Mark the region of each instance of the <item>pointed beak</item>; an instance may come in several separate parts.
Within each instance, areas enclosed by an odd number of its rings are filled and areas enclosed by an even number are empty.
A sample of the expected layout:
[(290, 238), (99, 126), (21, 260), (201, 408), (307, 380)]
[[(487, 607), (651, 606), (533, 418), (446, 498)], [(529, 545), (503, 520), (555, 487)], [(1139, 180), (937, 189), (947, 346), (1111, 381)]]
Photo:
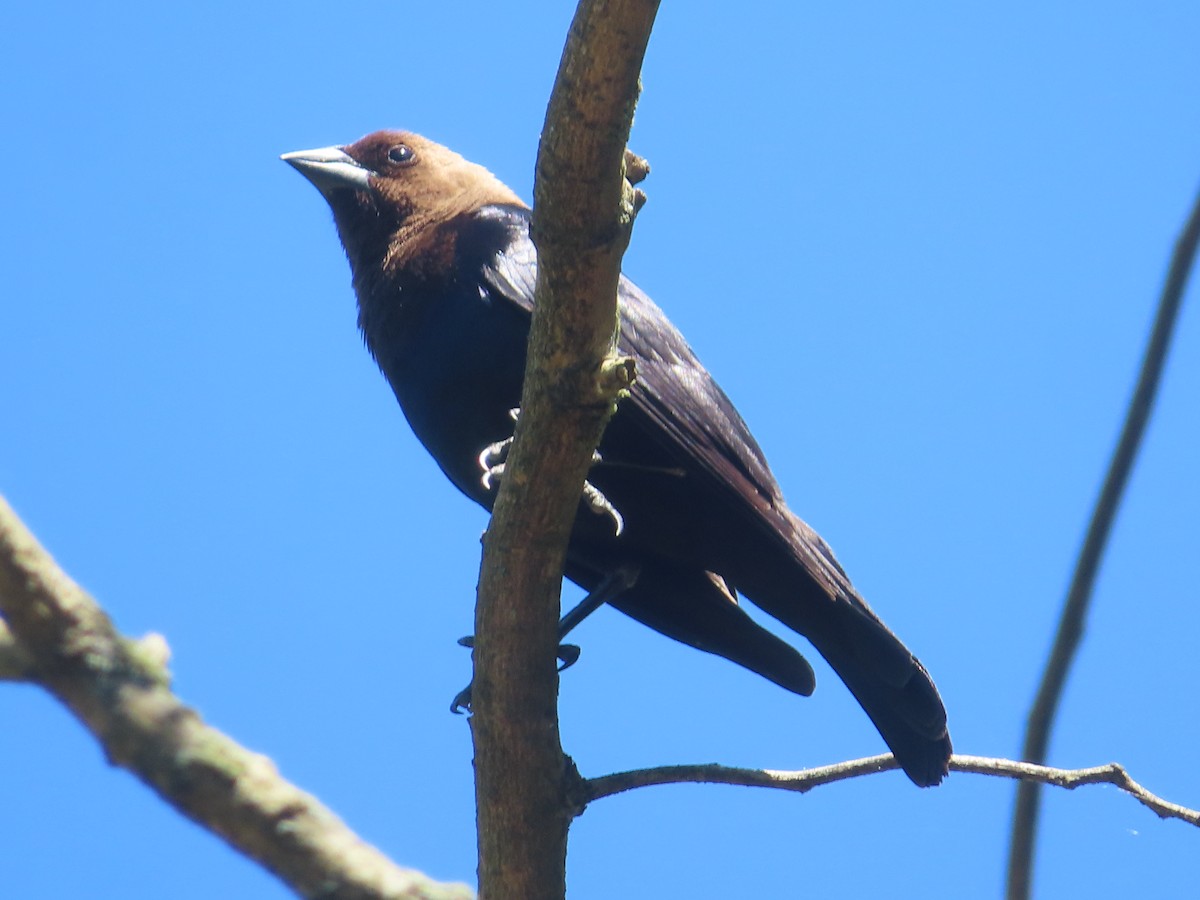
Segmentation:
[(333, 146), (322, 148), (287, 153), (279, 157), (303, 175), (324, 195), (341, 190), (365, 191), (370, 189), (369, 178), (371, 172), (345, 153), (342, 147)]

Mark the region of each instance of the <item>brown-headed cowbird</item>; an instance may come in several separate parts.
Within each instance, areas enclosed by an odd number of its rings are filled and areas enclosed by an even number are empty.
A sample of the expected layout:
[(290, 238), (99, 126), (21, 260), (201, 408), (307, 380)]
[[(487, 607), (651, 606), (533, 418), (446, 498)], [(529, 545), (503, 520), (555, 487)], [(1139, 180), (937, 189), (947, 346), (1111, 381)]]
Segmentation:
[[(925, 668), (859, 596), (824, 540), (788, 509), (764, 455), (733, 405), (664, 314), (633, 283), (621, 277), (619, 352), (636, 359), (637, 380), (607, 426), (590, 472), (568, 551), (566, 576), (590, 592), (623, 572), (637, 576), (610, 600), (611, 605), (667, 636), (738, 663), (795, 693), (808, 696), (816, 686), (812, 669), (798, 651), (751, 619), (736, 602), (739, 593), (813, 643), (861, 704), (911, 780), (921, 786), (936, 785), (946, 775), (951, 746), (943, 703)], [(361, 331), (415, 433), (451, 481), (466, 495), (490, 510), (495, 496), (495, 479), (519, 403), (536, 273), (536, 252), (528, 234), (530, 212), (517, 196), (485, 169), (416, 134), (385, 130), (346, 146), (291, 153), (283, 157), (319, 189), (329, 204), (351, 268)]]

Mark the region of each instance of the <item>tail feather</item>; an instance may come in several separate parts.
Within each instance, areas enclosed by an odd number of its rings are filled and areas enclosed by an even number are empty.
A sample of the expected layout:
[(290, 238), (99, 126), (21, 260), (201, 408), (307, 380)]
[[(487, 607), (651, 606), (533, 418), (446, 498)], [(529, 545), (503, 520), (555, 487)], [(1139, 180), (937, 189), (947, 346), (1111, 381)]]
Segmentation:
[(952, 746), (948, 732), (945, 708), (935, 685), (923, 665), (857, 596), (839, 598), (836, 607), (840, 612), (830, 627), (808, 637), (850, 690), (874, 724), (909, 778), (920, 787), (937, 785), (947, 773)]
[(937, 785), (947, 773), (952, 749), (945, 708), (933, 682), (925, 668), (853, 588), (830, 548), (810, 527), (788, 510), (780, 511), (790, 527), (780, 528), (776, 535), (787, 538), (785, 555), (762, 558), (763, 567), (739, 574), (748, 581), (740, 586), (759, 607), (808, 639), (842, 679), (877, 728), (908, 777), (919, 786)]
[(724, 657), (759, 674), (785, 689), (804, 696), (810, 696), (815, 688), (815, 676), (809, 663), (798, 650), (754, 621), (737, 603), (734, 595), (721, 579), (708, 573), (658, 565), (643, 567), (634, 586), (609, 603), (617, 609), (665, 635), (695, 648)]
[[(755, 591), (754, 603), (787, 626), (808, 638), (848, 687), (880, 733), (906, 775), (918, 786), (934, 786), (946, 776), (952, 748), (944, 705), (925, 667), (848, 586), (834, 601), (822, 591), (809, 602), (799, 602), (795, 586), (781, 594), (777, 590)], [(713, 574), (659, 562), (643, 566), (635, 585), (609, 603), (617, 609), (665, 635), (693, 647), (722, 656), (795, 693), (808, 697), (815, 688), (815, 674), (806, 659), (792, 646), (758, 624), (737, 604), (734, 592), (723, 580)], [(571, 578), (584, 585), (594, 580), (587, 573), (567, 567)], [(798, 587), (801, 592), (821, 590), (810, 581)]]

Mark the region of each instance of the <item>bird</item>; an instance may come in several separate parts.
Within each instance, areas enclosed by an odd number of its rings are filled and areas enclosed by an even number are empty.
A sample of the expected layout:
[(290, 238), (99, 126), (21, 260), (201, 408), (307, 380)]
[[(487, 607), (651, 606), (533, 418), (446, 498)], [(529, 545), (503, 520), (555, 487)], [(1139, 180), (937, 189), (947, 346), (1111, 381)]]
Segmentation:
[[(788, 507), (766, 457), (733, 404), (660, 308), (622, 274), (618, 289), (618, 353), (635, 361), (636, 378), (606, 427), (589, 471), (567, 551), (564, 576), (628, 616), (677, 641), (735, 662), (796, 694), (808, 697), (816, 687), (814, 671), (802, 653), (746, 613), (741, 597), (808, 640), (850, 689), (911, 781), (922, 787), (938, 785), (947, 773), (952, 747), (944, 704), (927, 670), (859, 595), (826, 542)], [(328, 204), (351, 271), (361, 334), (416, 436), (451, 482), (468, 497), (490, 511), (519, 408), (537, 266), (528, 205), (489, 171), (434, 141), (408, 131), (383, 130), (349, 144), (288, 153), (281, 157), (316, 187)]]

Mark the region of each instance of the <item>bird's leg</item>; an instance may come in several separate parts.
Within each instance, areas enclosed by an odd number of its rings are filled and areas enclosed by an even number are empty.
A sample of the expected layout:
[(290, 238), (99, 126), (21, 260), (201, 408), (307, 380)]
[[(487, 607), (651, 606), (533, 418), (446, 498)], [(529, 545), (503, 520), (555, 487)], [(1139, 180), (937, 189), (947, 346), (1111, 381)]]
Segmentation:
[[(485, 490), (491, 491), (498, 487), (498, 482), (504, 471), (508, 453), (513, 442), (513, 436), (490, 444), (479, 453), (477, 461), (482, 472), (481, 483)], [(624, 520), (620, 513), (598, 488), (590, 482), (585, 480), (583, 488), (583, 500), (589, 510), (598, 515), (606, 515), (611, 518), (616, 536), (620, 536), (624, 529)], [(519, 407), (509, 410), (509, 414), (515, 423), (519, 415)], [(592, 465), (602, 462), (600, 454), (594, 451)]]
[[(560, 640), (603, 604), (617, 598), (636, 584), (640, 573), (640, 567), (626, 564), (611, 572), (578, 604), (560, 619), (558, 626), (558, 636)], [(580, 647), (572, 644), (560, 644), (557, 651), (557, 657), (562, 664), (557, 668), (560, 672), (574, 664), (580, 656)], [(452, 713), (460, 714), (471, 709), (472, 682), (455, 696), (450, 707)], [(472, 635), (461, 638), (457, 643), (461, 646), (474, 648), (475, 639)]]
[(559, 622), (558, 636), (560, 640), (603, 604), (617, 598), (636, 584), (640, 574), (640, 567), (636, 565), (624, 565), (607, 574), (598, 586), (591, 591), (584, 599), (561, 618)]

